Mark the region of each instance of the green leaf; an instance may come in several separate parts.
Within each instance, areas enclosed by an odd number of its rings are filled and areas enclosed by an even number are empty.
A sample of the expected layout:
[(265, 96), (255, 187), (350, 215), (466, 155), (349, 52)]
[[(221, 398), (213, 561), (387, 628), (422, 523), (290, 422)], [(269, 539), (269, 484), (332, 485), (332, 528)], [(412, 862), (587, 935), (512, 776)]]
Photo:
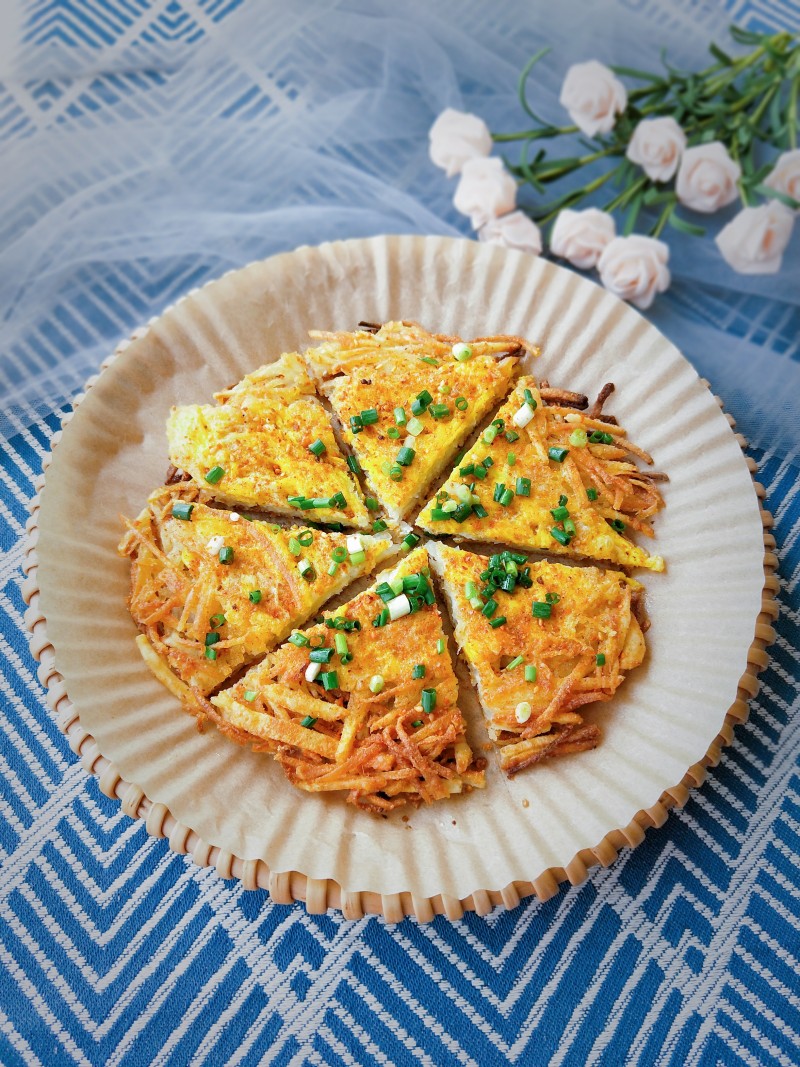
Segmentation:
[(706, 231), (704, 227), (693, 224), (682, 218), (674, 211), (669, 218), (669, 224), (677, 230), (691, 235), (700, 236), (704, 235)]
[(710, 52), (718, 61), (727, 66), (733, 66), (733, 59), (716, 44), (712, 43), (709, 47)]
[(796, 200), (784, 193), (769, 186), (760, 184), (753, 187), (752, 191), (765, 197), (775, 199), (782, 203), (786, 206), (795, 210), (800, 209), (800, 201)]
[(627, 236), (633, 232), (643, 201), (643, 193), (639, 192), (632, 200), (624, 223), (622, 235)]
[(729, 29), (730, 35), (737, 43), (755, 45), (761, 44), (763, 39), (764, 35), (749, 31), (735, 25), (731, 25)]
[(674, 198), (674, 193), (669, 190), (662, 191), (655, 185), (646, 191), (643, 198), (645, 205), (650, 206), (666, 203)]
[(620, 75), (632, 77), (656, 83), (664, 81), (662, 77), (649, 72), (626, 66), (611, 64), (610, 68), (613, 72)]
[(522, 107), (528, 115), (542, 126), (551, 126), (551, 124), (540, 118), (532, 109), (527, 100), (526, 87), (528, 79), (534, 66), (551, 50), (549, 46), (545, 46), (534, 54), (525, 66), (521, 72), (518, 84), (518, 96)]

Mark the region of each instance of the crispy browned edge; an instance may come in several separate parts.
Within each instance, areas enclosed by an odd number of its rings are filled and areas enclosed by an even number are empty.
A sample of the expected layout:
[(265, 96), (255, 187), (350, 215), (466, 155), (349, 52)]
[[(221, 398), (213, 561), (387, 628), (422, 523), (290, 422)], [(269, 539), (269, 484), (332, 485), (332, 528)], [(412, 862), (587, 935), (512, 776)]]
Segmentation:
[[(214, 867), (223, 879), (239, 879), (246, 889), (266, 889), (275, 903), (287, 905), (304, 900), (308, 913), (317, 914), (339, 909), (347, 919), (356, 920), (367, 914), (381, 914), (391, 923), (410, 915), (425, 923), (441, 913), (454, 921), (470, 910), (483, 917), (497, 906), (513, 909), (525, 898), (535, 895), (543, 902), (555, 895), (564, 880), (575, 886), (585, 881), (591, 867), (613, 864), (622, 848), (640, 845), (648, 828), (663, 826), (672, 808), (685, 806), (692, 790), (703, 784), (708, 768), (718, 765), (723, 747), (732, 743), (734, 727), (748, 720), (748, 700), (758, 694), (758, 675), (770, 662), (766, 649), (777, 637), (771, 625), (778, 615), (777, 593), (779, 589), (772, 514), (761, 508), (764, 537), (764, 582), (762, 602), (748, 656), (748, 667), (738, 682), (737, 697), (704, 757), (686, 771), (681, 781), (665, 791), (653, 806), (639, 811), (627, 826), (611, 831), (593, 848), (580, 850), (565, 867), (550, 867), (531, 881), (514, 881), (501, 890), (477, 890), (463, 899), (442, 894), (424, 898), (408, 892), (386, 895), (370, 892), (346, 892), (332, 879), (312, 879), (297, 871), (274, 872), (261, 860), (243, 860), (201, 839), (197, 833), (178, 821), (162, 803), (153, 803), (138, 786), (124, 780), (115, 765), (101, 753), (95, 740), (82, 726), (54, 660), (54, 649), (48, 638), (46, 621), (39, 604), (37, 541), (39, 501), (51, 455), (43, 461), (43, 474), (35, 481), (36, 494), (30, 501), (23, 569), (22, 595), (28, 607), (24, 616), (32, 655), (40, 663), (37, 673), (57, 723), (87, 772), (98, 776), (100, 789), (107, 797), (119, 799), (124, 812), (132, 818), (142, 818), (150, 836), (167, 838), (173, 852), (190, 855), (199, 867)], [(94, 375), (72, 402), (72, 408), (51, 440), (51, 454), (76, 408), (100, 375)], [(101, 366), (100, 373), (131, 344), (125, 340)], [(752, 476), (758, 471), (754, 459), (744, 456)], [(761, 501), (766, 490), (754, 479), (754, 490)], [(734, 434), (743, 451), (748, 444), (741, 434)], [(148, 331), (146, 326), (132, 334), (133, 341)], [(726, 412), (728, 422), (734, 429), (736, 421)], [(724, 402), (714, 397), (721, 409)]]

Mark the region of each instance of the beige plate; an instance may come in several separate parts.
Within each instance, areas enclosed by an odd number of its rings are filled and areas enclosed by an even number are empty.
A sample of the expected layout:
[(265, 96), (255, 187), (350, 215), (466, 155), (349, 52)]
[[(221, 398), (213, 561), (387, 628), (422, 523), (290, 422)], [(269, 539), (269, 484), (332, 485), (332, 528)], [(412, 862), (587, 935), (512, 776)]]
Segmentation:
[[(468, 241), (417, 237), (381, 237), (302, 249), (253, 264), (190, 294), (120, 347), (76, 404), (48, 465), (46, 485), (33, 502), (25, 588), (32, 647), (51, 706), (87, 770), (99, 775), (101, 788), (170, 845), (250, 887), (264, 886), (279, 903), (303, 899), (311, 912), (340, 907), (348, 918), (379, 911), (392, 921), (411, 913), (421, 920), (517, 904), (524, 895), (552, 896), (560, 880), (583, 881), (590, 865), (611, 863), (622, 846), (634, 846), (700, 783), (746, 712), (772, 633), (777, 583), (769, 524), (731, 422), (687, 361), (641, 316), (601, 288), (541, 259)], [(607, 380), (618, 386), (609, 408), (670, 476), (666, 510), (658, 517), (656, 549), (668, 559), (667, 574), (644, 574), (652, 623), (647, 661), (625, 682), (614, 701), (586, 714), (603, 723), (604, 741), (597, 750), (543, 765), (508, 782), (491, 763), (486, 790), (388, 820), (377, 819), (330, 797), (298, 795), (268, 757), (239, 748), (211, 729), (204, 735), (149, 673), (134, 646), (135, 629), (125, 607), (129, 568), (116, 554), (121, 514), (135, 515), (166, 469), (164, 419), (172, 402), (202, 402), (261, 363), (305, 343), (307, 328), (352, 329), (359, 319), (380, 320), (414, 318), (429, 328), (469, 336), (500, 332), (520, 333), (542, 344), (536, 374), (591, 395)], [(464, 697), (475, 745), (483, 741), (474, 702)]]

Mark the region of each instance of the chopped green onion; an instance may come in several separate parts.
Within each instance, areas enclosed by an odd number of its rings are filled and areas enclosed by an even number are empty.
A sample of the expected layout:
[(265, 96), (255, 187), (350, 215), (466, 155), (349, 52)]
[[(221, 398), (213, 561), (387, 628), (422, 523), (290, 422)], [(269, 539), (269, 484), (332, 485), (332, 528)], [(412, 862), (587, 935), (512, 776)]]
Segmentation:
[(499, 432), (498, 427), (491, 425), (482, 433), (482, 439), (485, 443), (490, 445), (493, 443)]
[(585, 447), (587, 443), (588, 439), (586, 431), (579, 427), (572, 431), (569, 437), (569, 444), (575, 447)]
[(519, 433), (513, 430), (506, 430), (504, 434), (505, 439), (508, 443), (512, 444), (517, 441), (520, 437)]
[(470, 488), (464, 484), (457, 484), (452, 488), (453, 495), (457, 497), (460, 502), (467, 503), (471, 503), (472, 495)]
[(525, 402), (533, 409), (537, 408), (537, 403), (533, 396), (531, 391), (529, 388), (525, 388), (523, 393)]
[(472, 512), (472, 506), (468, 503), (460, 503), (452, 513), (452, 517), (455, 521), (460, 523), (466, 520)]
[(249, 592), (249, 599), (251, 603), (258, 604), (262, 598), (262, 594), (260, 590), (253, 590)]
[(447, 416), (450, 414), (450, 409), (448, 405), (444, 403), (439, 403), (437, 404), (432, 404), (429, 408), (429, 412), (433, 418), (438, 420)]
[(478, 611), (482, 610), (483, 606), (483, 602), (478, 595), (470, 600), (470, 604), (474, 609)]
[(209, 660), (217, 660), (217, 649), (212, 646), (205, 647), (205, 658)]
[(297, 540), (302, 547), (309, 547), (314, 541), (314, 533), (309, 529), (303, 529), (297, 536)]
[(518, 655), (510, 662), (506, 665), (505, 670), (512, 670), (524, 662), (524, 658), (522, 655)]
[(412, 727), (417, 728), (423, 725), (423, 724), (422, 720), (415, 720), (412, 724), (411, 723)]
[(389, 472), (389, 476), (392, 481), (399, 481), (403, 479), (403, 474), (402, 467), (396, 463), (391, 466)]
[(373, 524), (372, 529), (374, 533), (378, 533), (384, 531), (388, 529), (387, 523), (383, 520), (379, 518), (374, 521)]
[(457, 342), (452, 347), (451, 351), (455, 360), (459, 362), (466, 362), (472, 357), (473, 351), (472, 347), (468, 344), (464, 342)]
[(532, 613), (533, 617), (541, 619), (547, 619), (551, 617), (552, 611), (552, 606), (549, 602), (534, 601), (532, 605)]
[(400, 429), (396, 426), (392, 426), (387, 429), (387, 435), (390, 439), (394, 440), (398, 439), (400, 435)]
[(234, 549), (228, 545), (219, 550), (219, 562), (227, 565), (232, 563), (234, 558)]
[(340, 545), (333, 549), (331, 555), (333, 560), (338, 563), (344, 562), (347, 558), (347, 550), (344, 546)]
[(568, 497), (563, 494), (559, 496), (558, 505), (560, 507), (566, 506), (568, 502)]
[(486, 478), (487, 473), (486, 466), (480, 465), (475, 465), (473, 473), (475, 478), (482, 480)]
[(440, 362), (430, 357), (419, 357), (422, 362), (434, 367), (440, 367)]
[(366, 409), (361, 411), (360, 415), (363, 426), (371, 425), (377, 423), (379, 419), (379, 414), (376, 408), (369, 409)]
[(363, 421), (360, 415), (355, 415), (350, 417), (349, 421), (351, 433), (355, 434), (360, 433), (363, 428)]
[(334, 635), (334, 644), (336, 652), (340, 657), (343, 657), (349, 655), (349, 651), (347, 639), (344, 633), (340, 632), (336, 632)]
[(474, 463), (469, 464), (459, 468), (459, 476), (464, 477), (468, 476), (474, 472)]
[(487, 469), (494, 465), (494, 460), (489, 456), (486, 456), (483, 461), (483, 466)]
[(550, 511), (553, 518), (557, 521), (562, 521), (569, 518), (569, 511), (566, 507), (560, 506)]
[(399, 426), (404, 426), (407, 422), (407, 417), (405, 411), (403, 407), (394, 407), (394, 413), (395, 423)]
[(452, 513), (441, 507), (432, 507), (430, 514), (431, 521), (450, 521), (452, 518)]
[(416, 454), (415, 450), (409, 447), (403, 446), (399, 451), (396, 459), (397, 463), (403, 466), (409, 466), (412, 462)]
[(301, 720), (299, 725), (304, 728), (311, 729), (316, 725), (317, 719), (309, 715), (307, 715)]
[(594, 488), (589, 488), (586, 490), (586, 494), (589, 501), (596, 501), (598, 497), (598, 491)]
[(442, 510), (447, 513), (452, 514), (458, 508), (458, 503), (454, 500), (447, 500), (442, 506)]
[(503, 433), (505, 426), (505, 422), (503, 418), (497, 418), (490, 424), (498, 429), (498, 433)]
[(588, 439), (590, 443), (614, 444), (614, 437), (610, 433), (599, 431), (594, 431), (589, 435)]
[(369, 682), (369, 688), (372, 693), (376, 695), (382, 691), (384, 687), (384, 678), (380, 675), (374, 675)]
[(436, 707), (437, 695), (435, 688), (424, 688), (421, 693), (421, 700), (423, 711), (428, 714), (431, 714)]
[(490, 620), (490, 626), (494, 629), (496, 629), (505, 624), (506, 624), (507, 620), (506, 616), (500, 616)]
[(403, 539), (401, 543), (403, 547), (404, 551), (409, 551), (419, 543), (421, 539), (419, 535), (417, 535), (412, 532), (406, 535)]
[(494, 488), (493, 497), (494, 502), (499, 502), (506, 488), (504, 483), (497, 483)]
[(516, 483), (515, 491), (517, 496), (529, 497), (531, 490), (531, 480), (523, 477), (518, 477)]
[(468, 600), (472, 599), (473, 597), (477, 596), (478, 592), (477, 586), (474, 581), (468, 580), (465, 584), (464, 589), (465, 595)]
[(574, 521), (570, 518), (563, 521), (564, 532), (571, 537), (576, 535), (577, 532)]
[(211, 616), (209, 621), (211, 626), (215, 629), (222, 625), (226, 623), (226, 618), (224, 614), (215, 614)]
[(217, 643), (220, 639), (220, 634), (217, 632), (208, 632), (205, 636), (205, 645), (210, 646)]
[(337, 672), (334, 669), (333, 671), (321, 672), (319, 676), (319, 680), (325, 690), (337, 689), (339, 684)]
[(406, 428), (409, 434), (415, 437), (422, 433), (424, 429), (424, 424), (419, 419), (414, 416), (409, 421)]
[(347, 457), (347, 465), (352, 472), (352, 473), (357, 474), (361, 473), (361, 467), (358, 459), (355, 455), (351, 455)]
[(424, 664), (418, 664), (413, 667), (412, 673), (412, 679), (419, 679), (425, 676), (426, 669)]
[(506, 592), (513, 592), (516, 585), (516, 576), (512, 574), (507, 574), (502, 580), (499, 587), (502, 590)]
[(451, 393), (451, 388), (450, 384), (445, 381), (441, 381), (438, 386), (438, 390), (441, 394), (446, 396)]
[(499, 603), (491, 597), (485, 604), (482, 609), (482, 614), (489, 619), (496, 611)]
[(310, 662), (321, 663), (329, 663), (334, 653), (334, 649), (329, 647), (319, 647), (313, 649), (309, 655)]
[(527, 665), (525, 668), (525, 682), (535, 682), (537, 679), (537, 668), (533, 665)]
[(321, 439), (318, 439), (308, 446), (308, 450), (314, 454), (318, 458), (322, 456), (326, 451), (326, 447), (324, 443)]
[(432, 403), (433, 397), (427, 389), (425, 389), (418, 393), (416, 398), (426, 407)]
[(378, 627), (384, 627), (390, 620), (390, 615), (389, 610), (384, 608), (373, 621), (373, 626)]
[(172, 517), (186, 521), (191, 521), (191, 516), (194, 506), (192, 503), (180, 502), (173, 503), (172, 512)]
[(206, 481), (211, 484), (216, 484), (225, 476), (225, 470), (220, 466), (215, 466), (209, 470), (205, 476)]
[(464, 411), (468, 409), (469, 403), (467, 399), (462, 396), (460, 396), (455, 399), (455, 405), (456, 409), (460, 411)]
[(626, 528), (625, 523), (618, 519), (607, 520), (614, 530), (620, 533), (624, 532)]
[(327, 574), (332, 577), (336, 575), (338, 571), (340, 564), (335, 561), (331, 561), (329, 565), (327, 570)]
[(604, 666), (606, 662), (605, 654), (599, 652), (596, 656), (596, 666)]
[(509, 452), (507, 456), (507, 464), (512, 467), (516, 462), (516, 454), (513, 452)]
[(307, 581), (311, 581), (314, 576), (313, 565), (306, 559), (302, 559), (298, 562), (297, 567), (301, 574)]
[(288, 544), (289, 550), (293, 555), (298, 556), (302, 553), (302, 547), (298, 539), (294, 536), (290, 538)]
[(488, 515), (488, 513), (482, 504), (478, 503), (473, 505), (473, 512), (476, 517), (481, 518), (486, 518)]
[(244, 699), (249, 702), (251, 702), (256, 699), (257, 694), (257, 690), (246, 690), (244, 693)]
[(514, 494), (513, 490), (509, 489), (505, 489), (499, 498), (499, 502), (502, 506), (507, 507), (511, 502), (513, 500)]
[(289, 496), (287, 499), (287, 503), (291, 506), (299, 507), (303, 507), (305, 496)]
[(518, 723), (522, 724), (526, 722), (530, 719), (532, 711), (531, 704), (527, 701), (521, 701), (516, 705), (515, 712), (515, 718)]
[(411, 404), (412, 415), (415, 417), (424, 413), (428, 405), (418, 398), (415, 398)]
[(379, 510), (380, 506), (378, 500), (371, 496), (365, 497), (365, 504), (368, 510), (373, 511)]
[(557, 604), (561, 599), (559, 594), (551, 592), (548, 592), (545, 597), (545, 601), (550, 604)]
[(552, 460), (556, 462), (562, 463), (570, 451), (562, 447), (552, 447), (548, 449), (548, 457)]
[(445, 640), (441, 638), (437, 640), (437, 654), (443, 654), (445, 650)]
[(550, 529), (550, 535), (562, 545), (565, 546), (569, 545), (570, 541), (570, 536), (562, 530), (556, 527)]
[(355, 552), (350, 553), (350, 563), (354, 565), (359, 565), (365, 562), (366, 558), (366, 554), (362, 549), (361, 551)]

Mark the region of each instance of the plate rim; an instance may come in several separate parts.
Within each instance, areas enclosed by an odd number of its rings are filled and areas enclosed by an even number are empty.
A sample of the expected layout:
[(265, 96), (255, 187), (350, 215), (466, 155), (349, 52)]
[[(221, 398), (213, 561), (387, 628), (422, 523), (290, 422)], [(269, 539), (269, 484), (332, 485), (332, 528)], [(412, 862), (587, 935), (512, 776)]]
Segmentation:
[[(273, 902), (287, 905), (303, 901), (309, 914), (320, 914), (330, 909), (339, 910), (346, 919), (359, 919), (368, 914), (381, 914), (391, 923), (410, 915), (425, 923), (441, 913), (453, 921), (469, 910), (483, 916), (499, 905), (509, 910), (531, 895), (544, 902), (557, 893), (562, 882), (578, 885), (587, 879), (591, 868), (613, 864), (622, 848), (634, 848), (643, 841), (646, 829), (663, 826), (671, 810), (685, 805), (692, 790), (698, 788), (733, 738), (734, 727), (745, 722), (749, 714), (748, 700), (758, 693), (758, 674), (769, 664), (767, 649), (776, 637), (771, 624), (779, 613), (776, 597), (779, 587), (772, 516), (763, 506), (765, 490), (756, 480), (757, 462), (744, 452), (748, 445), (718, 396), (714, 396), (741, 447), (759, 504), (764, 546), (764, 585), (745, 670), (738, 681), (736, 698), (726, 713), (718, 733), (701, 759), (689, 767), (679, 782), (664, 790), (654, 805), (639, 810), (627, 825), (608, 831), (595, 846), (579, 850), (564, 867), (549, 867), (531, 881), (516, 880), (500, 890), (476, 890), (462, 898), (445, 895), (419, 896), (408, 891), (389, 894), (366, 891), (346, 891), (332, 878), (311, 878), (298, 871), (275, 872), (261, 859), (245, 860), (203, 839), (197, 832), (176, 818), (164, 803), (150, 801), (141, 787), (126, 780), (112, 761), (102, 753), (94, 737), (81, 725), (79, 712), (68, 695), (64, 679), (55, 666), (55, 649), (48, 636), (46, 618), (41, 608), (38, 578), (38, 516), (48, 468), (64, 431), (86, 395), (107, 368), (134, 342), (144, 337), (161, 317), (196, 293), (226, 277), (248, 269), (253, 263), (234, 269), (191, 289), (120, 342), (75, 397), (50, 441), (50, 451), (43, 457), (42, 474), (35, 480), (24, 544), (22, 596), (27, 606), (25, 621), (31, 653), (40, 664), (37, 673), (57, 723), (88, 774), (97, 775), (102, 793), (121, 802), (122, 810), (131, 818), (143, 820), (149, 836), (167, 838), (170, 849), (179, 854), (190, 854), (197, 867), (214, 867), (222, 878), (240, 880), (246, 889), (267, 889)], [(702, 386), (710, 391), (709, 382), (700, 378)], [(336, 241), (318, 247), (347, 243)]]

